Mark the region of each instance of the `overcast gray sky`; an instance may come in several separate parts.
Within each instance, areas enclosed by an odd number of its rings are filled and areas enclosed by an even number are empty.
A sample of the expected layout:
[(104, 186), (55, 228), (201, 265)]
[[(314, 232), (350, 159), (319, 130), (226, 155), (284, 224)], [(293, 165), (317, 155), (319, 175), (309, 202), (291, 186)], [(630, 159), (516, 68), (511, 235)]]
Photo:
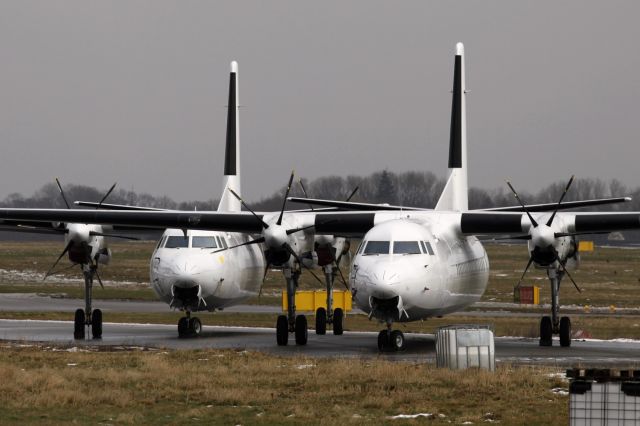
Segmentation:
[(640, 54), (636, 44), (640, 40), (639, 1), (469, 1), (322, 1), (21, 1), (4, 1), (0, 3), (0, 198), (14, 191), (29, 194), (57, 175), (65, 182), (108, 188), (114, 180), (122, 187), (183, 200), (217, 198), (221, 190), (229, 62), (239, 61), (243, 190), (247, 199), (256, 200), (285, 184), (291, 169), (307, 179), (327, 175), (367, 174), (385, 168), (395, 172), (426, 169), (442, 176), (446, 173), (454, 48), (457, 41), (465, 42), (467, 73), (469, 162), (471, 185), (496, 189), (509, 177), (518, 188), (534, 190), (574, 173), (581, 177), (617, 178), (631, 186), (640, 186), (639, 133)]

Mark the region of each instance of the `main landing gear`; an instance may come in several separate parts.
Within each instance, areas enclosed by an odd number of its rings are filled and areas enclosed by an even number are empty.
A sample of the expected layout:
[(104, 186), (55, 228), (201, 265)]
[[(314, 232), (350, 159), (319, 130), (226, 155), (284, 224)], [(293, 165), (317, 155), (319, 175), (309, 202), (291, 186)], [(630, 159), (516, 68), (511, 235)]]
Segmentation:
[(333, 325), (333, 335), (343, 335), (343, 325), (344, 313), (342, 309), (340, 308), (333, 309), (333, 290), (334, 276), (332, 264), (330, 264), (323, 267), (327, 291), (327, 308), (320, 307), (316, 311), (316, 334), (321, 335), (326, 335), (327, 324)]
[(391, 323), (388, 322), (387, 329), (381, 330), (378, 335), (378, 348), (380, 352), (387, 351), (402, 351), (405, 347), (405, 339), (402, 331), (398, 330), (391, 330)]
[(307, 320), (305, 315), (296, 315), (295, 298), (295, 294), (297, 289), (300, 272), (291, 268), (285, 268), (283, 271), (287, 285), (287, 293), (288, 311), (287, 315), (281, 315), (277, 317), (276, 332), (276, 338), (278, 346), (284, 346), (288, 344), (289, 333), (294, 333), (295, 337), (295, 341), (297, 345), (306, 345), (308, 338)]
[(553, 334), (559, 334), (561, 347), (569, 347), (571, 344), (571, 322), (568, 316), (559, 317), (559, 297), (560, 283), (565, 274), (564, 270), (557, 268), (552, 268), (547, 270), (548, 277), (550, 281), (551, 289), (551, 316), (545, 316), (541, 318), (540, 325), (540, 335), (539, 346), (552, 346), (552, 338)]
[(178, 324), (178, 336), (181, 338), (192, 337), (196, 337), (200, 335), (202, 331), (202, 324), (199, 318), (195, 317), (191, 317), (191, 312), (186, 310), (186, 316), (179, 319)]
[(100, 309), (92, 310), (92, 289), (94, 276), (97, 276), (97, 265), (89, 264), (82, 265), (85, 288), (85, 310), (79, 309), (75, 310), (74, 325), (74, 339), (85, 339), (85, 327), (91, 327), (91, 334), (94, 339), (100, 339), (102, 336), (102, 313)]

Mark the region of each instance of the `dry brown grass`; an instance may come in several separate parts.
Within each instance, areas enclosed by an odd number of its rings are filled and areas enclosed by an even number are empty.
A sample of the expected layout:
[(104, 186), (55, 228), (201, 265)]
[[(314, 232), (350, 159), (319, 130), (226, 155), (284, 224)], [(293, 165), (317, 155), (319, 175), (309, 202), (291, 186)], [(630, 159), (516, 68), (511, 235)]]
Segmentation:
[[(474, 369), (460, 372), (436, 369), (433, 365), (391, 362), (385, 360), (284, 358), (246, 351), (105, 352), (88, 353), (50, 352), (35, 348), (16, 348), (4, 346), (0, 352), (0, 417), (7, 423), (50, 423), (67, 422), (90, 423), (158, 423), (281, 424), (377, 423), (392, 422), (388, 417), (400, 414), (433, 413), (435, 423), (471, 421), (478, 424), (490, 418), (505, 424), (559, 424), (567, 422), (567, 397), (552, 393), (551, 388), (568, 386), (560, 379), (548, 375), (556, 370), (548, 368), (500, 366), (494, 374)], [(425, 421), (419, 418), (408, 423)]]

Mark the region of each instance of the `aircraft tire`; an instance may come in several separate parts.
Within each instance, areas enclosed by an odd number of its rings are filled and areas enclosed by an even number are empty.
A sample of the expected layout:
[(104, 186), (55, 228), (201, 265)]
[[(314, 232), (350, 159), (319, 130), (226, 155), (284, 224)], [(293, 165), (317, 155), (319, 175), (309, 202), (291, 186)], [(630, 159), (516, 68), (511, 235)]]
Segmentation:
[(94, 339), (102, 339), (102, 313), (100, 309), (95, 309), (92, 313), (91, 325), (92, 335)]
[(288, 321), (286, 315), (280, 315), (277, 319), (276, 330), (277, 344), (280, 346), (286, 346), (288, 342), (288, 332), (289, 334), (288, 325)]
[(566, 317), (561, 317), (560, 322), (560, 345), (563, 347), (571, 347), (571, 323), (570, 318), (565, 316)]
[(550, 316), (545, 316), (541, 318), (540, 327), (540, 337), (539, 346), (552, 346), (552, 336), (553, 332), (552, 327), (552, 322)]
[(402, 331), (398, 330), (393, 330), (390, 335), (390, 346), (393, 350), (398, 351), (404, 350), (405, 346), (405, 339), (403, 334)]
[(202, 331), (202, 324), (199, 318), (195, 317), (191, 317), (189, 321), (189, 330), (191, 335), (195, 337), (200, 335)]
[(74, 339), (85, 339), (85, 315), (84, 310), (80, 309), (75, 310), (74, 325)]
[(297, 315), (295, 323), (295, 339), (297, 345), (306, 345), (308, 339), (307, 320), (305, 315)]
[(389, 335), (389, 331), (385, 329), (379, 332), (378, 337), (378, 348), (380, 352), (384, 351), (385, 349), (389, 347), (389, 342), (390, 340)]
[(343, 324), (344, 314), (342, 309), (337, 307), (334, 311), (333, 320), (333, 331), (334, 335), (342, 335), (343, 333)]
[(326, 335), (327, 316), (326, 309), (321, 307), (316, 310), (315, 321), (315, 331), (317, 335)]
[(178, 322), (178, 335), (180, 338), (187, 337), (189, 333), (189, 321), (187, 317), (181, 317)]

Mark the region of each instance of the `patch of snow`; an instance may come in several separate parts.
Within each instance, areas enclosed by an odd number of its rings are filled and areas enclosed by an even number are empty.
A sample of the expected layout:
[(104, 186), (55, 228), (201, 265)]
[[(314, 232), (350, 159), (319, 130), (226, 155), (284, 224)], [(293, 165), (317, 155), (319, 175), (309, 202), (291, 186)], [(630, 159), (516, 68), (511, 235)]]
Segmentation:
[(315, 366), (314, 364), (302, 364), (295, 367), (299, 370), (303, 370), (304, 369), (316, 367)]
[(569, 395), (569, 393), (567, 389), (565, 388), (554, 388), (550, 390), (552, 393), (563, 396)]
[(432, 418), (435, 416), (431, 413), (419, 413), (415, 414), (401, 414), (393, 416), (389, 416), (386, 418), (395, 420), (398, 419), (414, 419), (422, 417), (424, 417), (428, 419)]

